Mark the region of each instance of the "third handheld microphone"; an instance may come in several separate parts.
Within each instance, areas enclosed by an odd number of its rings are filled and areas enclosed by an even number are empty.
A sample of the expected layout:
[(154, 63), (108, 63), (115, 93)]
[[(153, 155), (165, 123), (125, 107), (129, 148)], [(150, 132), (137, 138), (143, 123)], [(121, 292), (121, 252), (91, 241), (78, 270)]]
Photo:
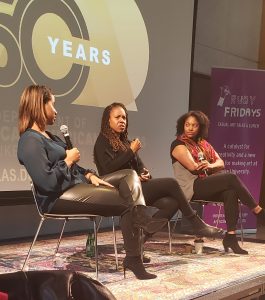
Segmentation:
[[(199, 152), (198, 155), (198, 161), (201, 162), (204, 160), (205, 160), (203, 152)], [(206, 177), (207, 175), (208, 177), (207, 171), (204, 169), (203, 171)]]

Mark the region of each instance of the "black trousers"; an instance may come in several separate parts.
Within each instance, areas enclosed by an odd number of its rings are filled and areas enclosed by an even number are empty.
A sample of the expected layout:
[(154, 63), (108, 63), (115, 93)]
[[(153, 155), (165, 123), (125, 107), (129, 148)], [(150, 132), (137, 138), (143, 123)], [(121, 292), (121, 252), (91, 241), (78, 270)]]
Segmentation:
[(141, 183), (137, 174), (134, 170), (129, 170), (125, 169), (102, 176), (101, 178), (115, 186), (115, 188), (100, 186), (97, 187), (91, 184), (83, 183), (76, 185), (64, 192), (57, 200), (50, 213), (71, 213), (76, 214), (81, 213), (96, 214), (102, 216), (121, 216), (120, 225), (124, 240), (124, 246), (127, 256), (133, 256), (140, 255), (140, 247), (139, 238), (135, 239), (135, 233), (138, 237), (138, 231), (133, 227), (131, 213), (131, 208), (137, 205), (145, 205), (145, 202), (142, 191)]
[(155, 207), (159, 209), (157, 213), (153, 216), (159, 218), (167, 218), (169, 221), (174, 215), (179, 208), (184, 216), (188, 217), (194, 215), (194, 211), (187, 200), (182, 191), (177, 181), (173, 178), (156, 178), (143, 182), (142, 183), (142, 187), (144, 198), (145, 196), (146, 205)]
[(219, 202), (224, 202), (224, 207), (225, 217), (228, 231), (236, 230), (239, 215), (238, 198), (245, 205), (251, 209), (254, 209), (257, 205), (254, 199), (250, 193), (247, 188), (239, 178), (235, 174), (229, 173), (217, 173), (204, 178), (197, 178), (194, 183), (194, 194), (192, 198), (194, 200), (203, 200)]
[[(186, 217), (192, 217), (195, 213), (189, 203), (186, 199), (177, 181), (173, 178), (155, 178), (144, 182), (142, 182), (142, 189), (143, 193), (147, 206), (152, 206), (158, 208), (158, 211), (152, 216), (155, 218), (167, 218), (169, 221), (174, 215), (179, 208)], [(132, 243), (136, 244), (139, 239), (139, 231), (131, 227), (131, 231), (133, 234), (130, 238)], [(140, 247), (139, 252), (140, 254)]]

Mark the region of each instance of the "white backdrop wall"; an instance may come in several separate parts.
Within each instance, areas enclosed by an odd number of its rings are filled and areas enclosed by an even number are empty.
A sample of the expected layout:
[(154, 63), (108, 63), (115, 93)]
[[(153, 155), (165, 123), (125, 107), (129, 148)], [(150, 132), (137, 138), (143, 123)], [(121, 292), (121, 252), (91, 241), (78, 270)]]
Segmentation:
[(198, 7), (196, 33), (193, 71), (199, 73), (210, 75), (212, 66), (230, 67), (240, 68), (257, 69), (258, 56), (260, 36), (261, 18), (263, 0), (198, 0)]

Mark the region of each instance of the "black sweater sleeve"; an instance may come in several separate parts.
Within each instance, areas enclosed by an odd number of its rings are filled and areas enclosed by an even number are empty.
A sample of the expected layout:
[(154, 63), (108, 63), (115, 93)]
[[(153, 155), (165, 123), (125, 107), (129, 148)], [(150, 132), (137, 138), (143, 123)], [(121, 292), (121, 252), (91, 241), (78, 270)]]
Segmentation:
[(103, 175), (123, 169), (130, 168), (131, 168), (131, 160), (135, 158), (135, 156), (134, 152), (130, 149), (126, 151), (114, 152), (107, 138), (100, 134), (98, 137), (94, 147), (94, 155), (95, 163), (97, 167), (99, 174), (99, 175)]

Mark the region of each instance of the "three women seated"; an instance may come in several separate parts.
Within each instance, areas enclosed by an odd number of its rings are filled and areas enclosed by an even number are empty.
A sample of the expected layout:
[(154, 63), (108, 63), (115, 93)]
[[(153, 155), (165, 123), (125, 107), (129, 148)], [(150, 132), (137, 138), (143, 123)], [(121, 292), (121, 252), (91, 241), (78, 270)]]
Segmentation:
[[(95, 144), (94, 151), (94, 157), (99, 176), (90, 169), (83, 168), (77, 164), (80, 159), (80, 154), (78, 148), (68, 149), (62, 140), (46, 130), (47, 125), (53, 125), (56, 119), (55, 98), (50, 89), (44, 86), (33, 85), (26, 88), (22, 94), (19, 107), (19, 129), (20, 137), (18, 145), (18, 160), (25, 166), (35, 185), (39, 207), (43, 212), (56, 213), (88, 213), (106, 216), (121, 215), (120, 222), (126, 254), (123, 262), (124, 272), (129, 269), (140, 279), (151, 279), (157, 276), (147, 272), (141, 260), (139, 237), (139, 227), (144, 230), (146, 240), (154, 233), (162, 229), (165, 225), (179, 209), (190, 221), (194, 230), (194, 234), (213, 237), (221, 234), (222, 230), (204, 223), (189, 204), (190, 197), (202, 197), (208, 200), (218, 191), (221, 195), (220, 199), (224, 202), (228, 226), (228, 233), (223, 241), (225, 249), (231, 248), (236, 253), (246, 253), (235, 241), (234, 231), (238, 213), (235, 203), (238, 198), (252, 209), (255, 214), (264, 218), (264, 212), (257, 204), (237, 177), (231, 174), (211, 176), (224, 167), (222, 161), (216, 152), (207, 145), (205, 152), (205, 160), (198, 162), (198, 152), (195, 144), (203, 137), (204, 132), (196, 115), (182, 117), (182, 122), (180, 143), (172, 144), (171, 152), (175, 170), (175, 164), (179, 164), (195, 177), (193, 181), (194, 196), (189, 189), (188, 195), (176, 172), (176, 180), (172, 178), (153, 178), (138, 155), (141, 145), (139, 138), (129, 142), (128, 135), (128, 112), (122, 103), (113, 103), (104, 110), (102, 118), (101, 131)], [(146, 205), (157, 207), (157, 212), (151, 217), (146, 210)], [(212, 193), (208, 187), (209, 194), (203, 194), (206, 180), (210, 182), (208, 186), (212, 186)], [(203, 178), (204, 170), (208, 171), (210, 176)], [(197, 131), (188, 129), (191, 124)], [(216, 189), (219, 185), (224, 186), (222, 190)], [(221, 179), (211, 181), (212, 177)], [(211, 149), (209, 157), (207, 149)]]

